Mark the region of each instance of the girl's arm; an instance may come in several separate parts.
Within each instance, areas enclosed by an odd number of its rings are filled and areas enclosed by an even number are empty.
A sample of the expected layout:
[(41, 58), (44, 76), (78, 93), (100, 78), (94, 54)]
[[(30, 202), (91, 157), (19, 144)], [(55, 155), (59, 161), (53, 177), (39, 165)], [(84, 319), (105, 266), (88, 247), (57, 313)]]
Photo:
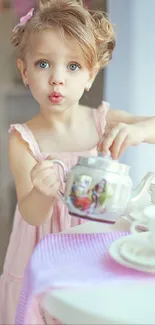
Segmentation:
[(126, 149), (131, 146), (136, 146), (144, 142), (152, 144), (155, 144), (155, 117), (141, 117), (133, 116), (123, 111), (114, 110), (110, 110), (107, 115), (105, 131), (100, 140), (97, 147), (99, 152), (104, 152), (106, 155), (110, 149), (113, 160), (114, 159), (119, 159)]
[(128, 113), (124, 111), (118, 110), (109, 110), (107, 117), (106, 131), (113, 128), (114, 127), (118, 124), (120, 123), (129, 124), (137, 124), (138, 128), (140, 127), (145, 135), (143, 143), (144, 142), (152, 144), (155, 144), (155, 116), (150, 117), (140, 116), (135, 116)]
[(11, 170), (14, 178), (19, 208), (19, 210), (24, 220), (31, 225), (38, 226), (44, 223), (51, 216), (53, 208), (53, 203), (54, 199), (50, 196), (45, 195), (36, 189), (34, 187), (32, 183), (30, 174), (33, 168), (37, 163), (37, 162), (31, 155), (27, 146), (20, 138), (18, 134), (14, 132), (10, 135), (9, 144), (9, 157)]
[(152, 117), (139, 116), (135, 116), (125, 111), (117, 110), (110, 109), (108, 112), (107, 117), (107, 127), (111, 127), (114, 126), (119, 123), (132, 124), (141, 122), (146, 121)]

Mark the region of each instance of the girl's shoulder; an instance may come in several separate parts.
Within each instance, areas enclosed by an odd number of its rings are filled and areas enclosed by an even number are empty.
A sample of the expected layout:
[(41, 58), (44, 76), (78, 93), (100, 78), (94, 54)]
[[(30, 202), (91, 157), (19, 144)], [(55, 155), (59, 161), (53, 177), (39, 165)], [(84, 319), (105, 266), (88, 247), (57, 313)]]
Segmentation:
[(11, 124), (9, 128), (9, 147), (13, 148), (14, 151), (16, 149), (14, 148), (19, 148), (19, 151), (21, 146), (22, 150), (29, 151), (33, 157), (37, 160), (39, 160), (41, 155), (39, 147), (37, 142), (29, 127), (30, 124), (31, 126), (31, 120), (28, 121), (22, 124), (18, 123), (14, 124)]
[(88, 114), (92, 114), (95, 121), (98, 132), (101, 136), (103, 133), (105, 128), (107, 115), (109, 110), (110, 106), (108, 102), (103, 101), (97, 108), (87, 107), (89, 106), (84, 106), (80, 105), (80, 107), (85, 109), (87, 113)]
[(93, 107), (81, 105), (79, 105), (82, 109), (86, 109), (84, 110), (88, 112), (92, 111), (93, 113), (97, 112), (95, 113), (101, 115), (99, 116), (104, 115), (102, 116), (106, 117), (108, 112), (110, 108), (110, 104), (108, 102), (102, 101), (100, 105), (97, 107)]

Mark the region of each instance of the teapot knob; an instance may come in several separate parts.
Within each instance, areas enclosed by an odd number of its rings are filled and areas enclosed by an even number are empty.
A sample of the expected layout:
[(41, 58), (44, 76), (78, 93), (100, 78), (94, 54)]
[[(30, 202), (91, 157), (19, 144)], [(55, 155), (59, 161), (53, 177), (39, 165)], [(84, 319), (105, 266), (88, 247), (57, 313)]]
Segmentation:
[[(109, 160), (113, 160), (112, 155), (111, 157), (111, 152), (109, 149), (108, 152), (106, 154), (103, 152), (98, 152), (98, 156), (100, 157), (104, 157), (102, 158)], [(119, 161), (115, 159), (115, 162), (117, 162)]]
[(98, 152), (98, 156), (101, 157), (107, 158), (108, 159), (112, 159), (110, 150), (109, 149), (107, 153), (102, 152)]

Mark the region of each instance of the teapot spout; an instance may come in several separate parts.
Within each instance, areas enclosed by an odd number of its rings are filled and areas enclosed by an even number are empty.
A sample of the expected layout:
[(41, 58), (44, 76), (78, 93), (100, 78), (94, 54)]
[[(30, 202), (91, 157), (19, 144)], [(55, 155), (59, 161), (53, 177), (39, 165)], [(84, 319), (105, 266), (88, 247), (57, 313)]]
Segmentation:
[(142, 180), (139, 185), (139, 186), (136, 187), (132, 192), (132, 194), (129, 204), (139, 202), (143, 196), (148, 190), (149, 192), (150, 186), (153, 180), (155, 180), (155, 174), (154, 172), (150, 172), (148, 173), (147, 173), (145, 177)]

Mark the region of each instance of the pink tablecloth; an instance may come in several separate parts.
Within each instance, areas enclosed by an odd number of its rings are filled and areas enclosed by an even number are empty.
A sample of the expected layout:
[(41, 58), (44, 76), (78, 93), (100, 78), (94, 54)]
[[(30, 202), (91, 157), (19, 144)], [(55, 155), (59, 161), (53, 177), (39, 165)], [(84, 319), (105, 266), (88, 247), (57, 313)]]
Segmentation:
[(60, 289), (78, 286), (96, 285), (115, 280), (123, 281), (138, 280), (148, 280), (155, 281), (155, 277), (150, 275), (123, 267), (112, 260), (108, 253), (109, 245), (115, 240), (122, 236), (128, 234), (121, 232), (111, 232), (109, 233), (85, 234), (55, 234), (46, 236), (37, 246), (32, 256), (26, 271), (22, 290), (16, 318), (16, 325), (27, 324), (35, 324), (35, 316), (38, 301), (38, 297), (42, 296), (49, 288)]

